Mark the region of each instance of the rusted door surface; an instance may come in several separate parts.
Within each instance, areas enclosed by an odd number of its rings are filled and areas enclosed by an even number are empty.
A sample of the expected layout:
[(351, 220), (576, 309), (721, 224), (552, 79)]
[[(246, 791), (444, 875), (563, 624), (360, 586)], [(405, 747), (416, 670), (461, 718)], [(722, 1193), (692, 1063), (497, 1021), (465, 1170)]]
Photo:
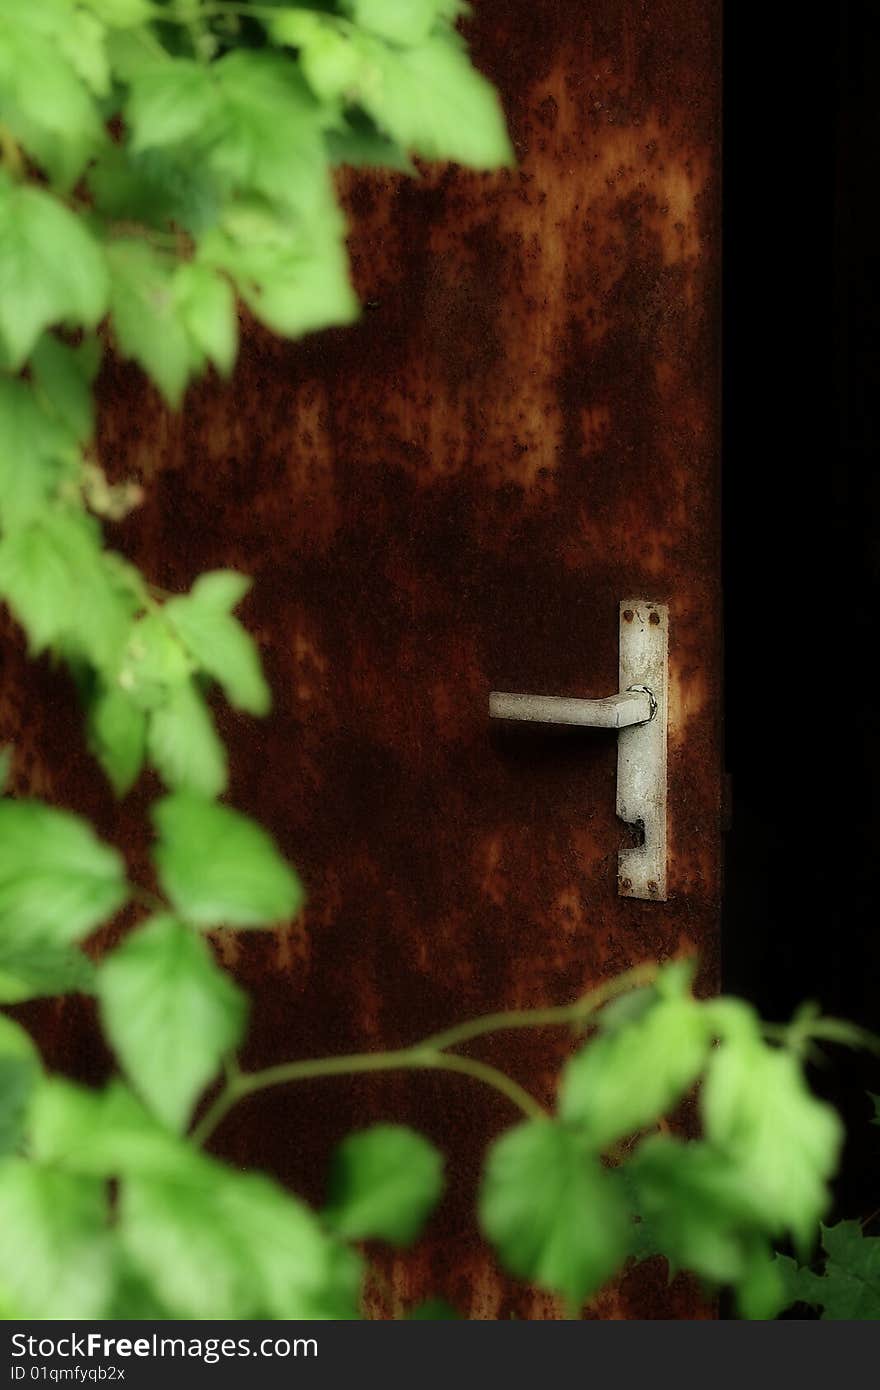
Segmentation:
[[(357, 287), (367, 307), (360, 325), (289, 346), (251, 329), (231, 388), (208, 384), (191, 391), (183, 417), (165, 415), (134, 369), (109, 367), (103, 382), (103, 457), (147, 484), (147, 503), (114, 537), (160, 584), (181, 588), (203, 569), (232, 564), (256, 577), (245, 615), (262, 644), (276, 704), (266, 723), (217, 712), (233, 751), (232, 801), (269, 825), (308, 882), (308, 911), (282, 934), (243, 934), (226, 944), (228, 961), (255, 998), (247, 1064), (406, 1044), (441, 1026), (484, 1011), (565, 1001), (634, 962), (698, 948), (709, 985), (716, 963), (719, 886), (718, 225), (719, 10), (715, 0), (478, 0), (470, 32), (477, 62), (501, 89), (520, 162), (516, 171), (480, 176), (446, 168), (416, 181), (358, 176), (346, 185)], [(413, 1074), (320, 1082), (243, 1103), (217, 1133), (216, 1148), (232, 1159), (265, 1166), (317, 1201), (330, 1147), (345, 1132), (381, 1117), (412, 1122), (449, 1154), (450, 1191), (421, 1244), (390, 1272), (403, 1302), (437, 1293), (471, 1317), (559, 1317), (555, 1304), (502, 1280), (474, 1231), (473, 1200), (480, 1159), (491, 1136), (517, 1117), (468, 1078)], [(617, 854), (628, 833), (615, 816), (615, 734), (492, 729), (486, 714), (490, 688), (604, 696), (617, 689), (618, 602), (633, 594), (670, 605), (669, 900), (665, 905), (617, 896)], [(76, 744), (52, 791), (134, 846), (153, 786), (145, 785), (118, 811)], [(691, 1286), (647, 1265), (632, 1272), (588, 1314), (603, 1317), (698, 1317)], [(508, 1033), (474, 1048), (549, 1102), (569, 1038)], [(33, 727), (57, 765), (57, 687), (42, 675)], [(63, 1044), (99, 1071), (88, 1019)]]

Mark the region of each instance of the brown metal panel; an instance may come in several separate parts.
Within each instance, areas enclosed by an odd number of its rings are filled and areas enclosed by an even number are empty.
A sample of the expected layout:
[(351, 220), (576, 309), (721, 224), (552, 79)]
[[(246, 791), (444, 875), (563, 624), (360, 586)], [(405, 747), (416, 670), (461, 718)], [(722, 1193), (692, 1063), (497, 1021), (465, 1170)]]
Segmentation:
[[(233, 751), (232, 800), (270, 826), (309, 884), (303, 919), (282, 933), (242, 935), (226, 942), (226, 959), (255, 998), (246, 1064), (404, 1044), (457, 1019), (498, 1008), (562, 1002), (636, 961), (699, 948), (707, 987), (715, 980), (719, 886), (718, 168), (719, 10), (715, 0), (478, 0), (470, 31), (477, 61), (502, 90), (520, 163), (516, 171), (482, 176), (445, 168), (416, 181), (361, 176), (346, 183), (357, 288), (368, 306), (360, 325), (288, 346), (250, 328), (233, 384), (194, 388), (181, 418), (165, 413), (134, 370), (115, 364), (103, 376), (102, 450), (109, 466), (146, 482), (148, 503), (114, 537), (159, 583), (180, 588), (205, 568), (233, 564), (256, 577), (246, 616), (262, 643), (277, 704), (266, 723), (217, 712)], [(216, 1138), (229, 1159), (265, 1166), (317, 1201), (330, 1146), (348, 1130), (384, 1116), (417, 1124), (449, 1154), (450, 1192), (415, 1253), (385, 1265), (398, 1299), (443, 1294), (471, 1317), (559, 1317), (554, 1303), (502, 1280), (474, 1232), (473, 1199), (482, 1153), (493, 1134), (517, 1117), (466, 1078), (420, 1074), (317, 1083), (252, 1099), (231, 1115)], [(612, 734), (489, 729), (489, 688), (603, 696), (617, 688), (617, 601), (635, 593), (670, 605), (670, 901), (665, 905), (619, 899), (616, 889), (615, 746)], [(72, 734), (70, 697), (44, 669), (26, 673), (10, 648), (15, 686), (29, 691), (25, 722), (33, 787), (89, 812), (142, 858), (141, 814), (158, 787), (145, 784), (117, 810)], [(591, 1317), (703, 1317), (692, 1286), (648, 1265), (628, 1274)], [(506, 1067), (549, 1104), (567, 1038), (505, 1034), (473, 1051)], [(103, 1068), (86, 1012), (36, 1011), (57, 1063), (96, 1074)]]

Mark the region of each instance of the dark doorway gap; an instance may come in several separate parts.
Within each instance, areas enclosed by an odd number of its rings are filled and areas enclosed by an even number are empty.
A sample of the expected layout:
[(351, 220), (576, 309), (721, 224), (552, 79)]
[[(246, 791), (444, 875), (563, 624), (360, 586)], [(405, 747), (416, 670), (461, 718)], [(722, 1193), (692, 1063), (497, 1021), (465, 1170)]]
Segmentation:
[[(878, 859), (880, 580), (880, 231), (876, 174), (880, 150), (880, 11), (867, 0), (843, 0), (814, 13), (727, 5), (725, 28), (724, 531), (727, 768), (731, 776), (732, 822), (727, 839), (723, 939), (723, 988), (750, 997), (769, 1017), (785, 1019), (804, 998), (818, 1000), (825, 1010), (880, 1030), (880, 863)], [(880, 1059), (833, 1049), (814, 1073), (815, 1084), (841, 1109), (850, 1131), (834, 1215), (864, 1218), (880, 1204), (880, 1129), (871, 1126), (867, 1089), (880, 1093)]]

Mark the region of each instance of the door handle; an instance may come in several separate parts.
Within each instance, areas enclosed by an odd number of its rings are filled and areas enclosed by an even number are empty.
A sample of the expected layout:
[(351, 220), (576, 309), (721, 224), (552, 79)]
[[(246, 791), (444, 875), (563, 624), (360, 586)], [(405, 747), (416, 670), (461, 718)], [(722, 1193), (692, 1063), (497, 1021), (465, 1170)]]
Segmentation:
[(618, 732), (617, 815), (641, 831), (641, 844), (620, 849), (618, 864), (618, 890), (621, 896), (662, 901), (667, 899), (667, 770), (668, 606), (642, 600), (625, 600), (620, 604), (619, 693), (597, 699), (491, 692), (489, 699), (490, 718), (614, 730)]

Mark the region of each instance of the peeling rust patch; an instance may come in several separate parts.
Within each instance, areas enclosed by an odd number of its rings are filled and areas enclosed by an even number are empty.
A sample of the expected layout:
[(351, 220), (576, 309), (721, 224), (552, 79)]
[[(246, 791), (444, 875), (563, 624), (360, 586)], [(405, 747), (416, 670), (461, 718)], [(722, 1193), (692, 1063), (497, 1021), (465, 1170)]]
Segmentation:
[[(477, 1), (471, 32), (478, 61), (502, 89), (521, 163), (515, 172), (480, 176), (445, 168), (417, 181), (358, 177), (345, 183), (357, 288), (372, 309), (355, 328), (286, 346), (250, 325), (232, 386), (206, 383), (191, 391), (183, 417), (169, 416), (132, 368), (112, 362), (102, 375), (102, 453), (110, 466), (147, 482), (148, 504), (113, 536), (162, 586), (182, 587), (204, 568), (232, 564), (256, 577), (244, 616), (260, 640), (277, 703), (269, 721), (248, 721), (217, 705), (218, 722), (233, 751), (232, 800), (268, 824), (306, 877), (310, 898), (302, 919), (283, 932), (222, 938), (222, 953), (255, 1000), (246, 1064), (406, 1043), (468, 1014), (566, 1000), (639, 960), (700, 949), (705, 989), (716, 982), (720, 842), (718, 420), (717, 370), (719, 11), (715, 0)], [(438, 1293), (474, 1318), (561, 1317), (555, 1302), (502, 1279), (474, 1232), (473, 1198), (485, 1144), (516, 1117), (464, 1078), (418, 1074), (316, 1084), (247, 1101), (222, 1126), (217, 1148), (234, 1162), (262, 1165), (317, 1201), (330, 1147), (344, 1132), (383, 1117), (416, 1124), (449, 1155), (450, 1192), (415, 1252), (382, 1261), (402, 1303)], [(489, 729), (485, 706), (490, 687), (594, 695), (616, 689), (618, 601), (636, 591), (670, 605), (670, 901), (664, 906), (617, 897), (614, 739), (575, 732)], [(6, 716), (24, 749), (18, 773), (35, 791), (88, 813), (148, 871), (141, 817), (158, 786), (148, 781), (117, 809), (80, 746), (71, 690), (10, 642)], [(587, 1314), (599, 1318), (691, 1318), (711, 1315), (689, 1283), (652, 1264), (629, 1271)], [(107, 1068), (88, 1009), (69, 1003), (30, 1009), (55, 1065), (92, 1077)], [(568, 1039), (504, 1035), (477, 1048), (549, 1103)]]

